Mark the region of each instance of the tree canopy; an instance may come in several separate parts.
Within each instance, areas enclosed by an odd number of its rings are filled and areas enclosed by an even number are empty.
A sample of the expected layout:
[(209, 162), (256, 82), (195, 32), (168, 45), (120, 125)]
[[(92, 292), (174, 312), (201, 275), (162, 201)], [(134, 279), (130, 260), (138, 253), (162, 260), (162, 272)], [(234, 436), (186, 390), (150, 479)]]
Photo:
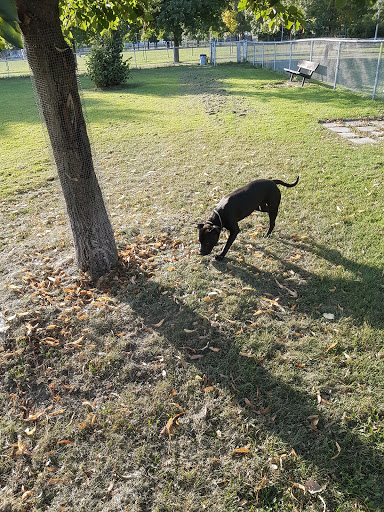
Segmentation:
[(60, 0), (59, 4), (60, 10), (60, 17), (62, 21), (64, 29), (70, 33), (71, 27), (77, 27), (83, 30), (91, 29), (97, 33), (101, 33), (105, 30), (110, 29), (115, 29), (122, 21), (133, 21), (139, 18), (145, 19), (148, 12), (149, 0), (99, 0), (96, 2), (93, 0), (79, 0), (68, 2), (64, 0)]
[[(70, 34), (73, 26), (84, 30), (91, 29), (97, 33), (112, 28), (116, 28), (121, 21), (148, 20), (150, 10), (155, 13), (157, 26), (169, 32), (181, 34), (184, 29), (192, 32), (200, 30), (207, 31), (212, 27), (216, 28), (222, 22), (221, 15), (226, 10), (228, 2), (224, 0), (100, 0), (77, 0), (70, 2), (61, 0), (59, 4), (62, 26), (65, 33)], [(289, 28), (293, 24), (302, 24), (304, 20), (299, 9), (293, 5), (286, 5), (279, 1), (273, 0), (240, 0), (239, 9), (251, 10), (256, 16), (269, 19), (271, 29), (282, 23)], [(0, 50), (4, 45), (4, 40), (19, 48), (23, 46), (19, 25), (15, 0), (0, 0)]]
[(245, 10), (249, 10), (253, 12), (256, 18), (268, 23), (269, 30), (275, 32), (283, 26), (290, 30), (293, 26), (297, 29), (301, 26), (305, 26), (306, 22), (303, 14), (299, 8), (291, 2), (289, 5), (279, 0), (240, 0), (238, 7), (240, 11)]
[[(75, 0), (71, 2), (58, 0), (63, 30), (69, 36), (75, 28), (100, 34), (107, 29), (114, 29), (123, 22), (138, 22), (149, 30), (153, 27), (163, 32), (175, 34), (180, 39), (183, 32), (196, 33), (205, 33), (212, 29), (217, 30), (224, 20), (231, 33), (236, 23), (236, 11), (252, 13), (257, 20), (267, 25), (269, 32), (277, 32), (283, 25), (286, 29), (305, 27), (307, 23), (313, 27), (313, 13), (320, 13), (316, 18), (317, 26), (322, 26), (321, 18), (332, 12), (334, 26), (343, 18), (356, 25), (357, 19), (363, 21), (365, 8), (370, 8), (371, 18), (375, 12), (373, 7), (377, 0), (314, 0), (310, 1), (296, 0), (242, 0), (231, 2), (224, 0), (97, 0)], [(23, 47), (15, 0), (0, 0), (0, 51), (4, 46), (6, 41), (18, 48)]]
[[(100, 33), (107, 29), (116, 28), (121, 21), (133, 21), (141, 17), (144, 19), (147, 11), (149, 0), (127, 0), (123, 1), (115, 0), (99, 0), (96, 2), (93, 0), (77, 0), (70, 2), (63, 0), (59, 1), (60, 16), (64, 32), (70, 34), (71, 28), (76, 27), (86, 30), (90, 28), (96, 32)], [(4, 46), (6, 40), (15, 47), (22, 48), (23, 46), (16, 5), (15, 0), (0, 0), (0, 51)]]

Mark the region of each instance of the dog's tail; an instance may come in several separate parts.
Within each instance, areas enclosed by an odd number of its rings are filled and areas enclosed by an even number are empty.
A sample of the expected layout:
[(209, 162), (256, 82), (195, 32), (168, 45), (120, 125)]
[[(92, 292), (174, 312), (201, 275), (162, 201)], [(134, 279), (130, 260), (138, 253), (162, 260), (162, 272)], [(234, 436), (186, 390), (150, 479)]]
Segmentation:
[(298, 176), (295, 182), (291, 184), (286, 183), (280, 180), (272, 180), (275, 184), (280, 185), (282, 185), (286, 187), (292, 187), (296, 186), (299, 180), (299, 176)]

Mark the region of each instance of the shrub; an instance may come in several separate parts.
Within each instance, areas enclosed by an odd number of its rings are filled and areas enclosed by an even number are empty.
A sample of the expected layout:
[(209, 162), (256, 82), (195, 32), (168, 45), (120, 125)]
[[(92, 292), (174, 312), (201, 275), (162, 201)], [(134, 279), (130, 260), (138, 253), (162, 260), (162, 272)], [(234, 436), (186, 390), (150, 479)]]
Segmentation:
[(123, 46), (122, 39), (118, 32), (112, 32), (100, 39), (98, 43), (92, 47), (90, 55), (87, 61), (87, 69), (88, 75), (98, 88), (107, 88), (113, 86), (120, 85), (127, 80), (129, 73), (129, 63), (123, 60), (122, 52)]

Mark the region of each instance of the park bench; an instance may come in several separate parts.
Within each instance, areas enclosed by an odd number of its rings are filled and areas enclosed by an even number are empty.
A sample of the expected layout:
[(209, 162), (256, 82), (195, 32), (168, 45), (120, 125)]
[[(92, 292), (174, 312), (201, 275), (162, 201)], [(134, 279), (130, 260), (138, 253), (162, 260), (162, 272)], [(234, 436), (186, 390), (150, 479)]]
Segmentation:
[(294, 76), (299, 76), (303, 78), (302, 81), (301, 86), (303, 86), (306, 79), (309, 80), (312, 76), (312, 75), (316, 70), (320, 63), (311, 61), (304, 60), (300, 60), (297, 66), (297, 70), (293, 70), (288, 68), (284, 68), (284, 71), (290, 73), (290, 80), (291, 82)]

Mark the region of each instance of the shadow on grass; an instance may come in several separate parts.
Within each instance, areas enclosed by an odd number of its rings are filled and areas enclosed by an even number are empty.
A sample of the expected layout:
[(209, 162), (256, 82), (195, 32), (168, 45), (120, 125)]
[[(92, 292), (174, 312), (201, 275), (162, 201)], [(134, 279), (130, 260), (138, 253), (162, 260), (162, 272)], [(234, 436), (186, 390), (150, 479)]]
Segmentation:
[(346, 277), (335, 278), (330, 275), (321, 276), (321, 278), (305, 272), (302, 268), (290, 262), (284, 262), (289, 267), (306, 279), (311, 279), (311, 286), (304, 287), (305, 299), (300, 306), (300, 311), (310, 314), (314, 312), (306, 307), (306, 304), (321, 303), (327, 308), (325, 312), (335, 313), (335, 317), (351, 317), (355, 324), (361, 325), (365, 323), (377, 329), (384, 329), (384, 305), (383, 301), (384, 283), (382, 272), (377, 268), (362, 264), (345, 257), (337, 250), (322, 245), (315, 242), (295, 244), (291, 239), (281, 238), (280, 242), (295, 249), (299, 248), (328, 262), (332, 268), (344, 273)]
[[(262, 362), (242, 356), (231, 335), (211, 325), (209, 321), (172, 296), (181, 296), (182, 290), (162, 287), (155, 281), (144, 275), (138, 275), (134, 285), (127, 284), (125, 289), (120, 288), (114, 292), (121, 302), (128, 303), (147, 325), (153, 327), (162, 317), (167, 319), (156, 330), (173, 346), (184, 354), (186, 360), (190, 352), (185, 348), (199, 350), (209, 340), (212, 346), (219, 347), (220, 351), (214, 354), (205, 352), (204, 357), (193, 362), (201, 375), (205, 375), (208, 381), (227, 389), (241, 407), (247, 398), (257, 406), (252, 410), (244, 406), (246, 415), (257, 427), (259, 437), (264, 430), (265, 436), (273, 433), (295, 450), (297, 454), (307, 461), (309, 466), (316, 466), (320, 474), (329, 479), (333, 486), (350, 499), (363, 503), (372, 511), (381, 506), (384, 493), (384, 481), (382, 474), (384, 463), (384, 454), (353, 431), (353, 425), (346, 422), (335, 423), (327, 411), (319, 411), (314, 396), (300, 390), (272, 374), (265, 367)], [(369, 281), (366, 285), (368, 290), (378, 277), (377, 272), (372, 269), (362, 267), (344, 258), (337, 252), (315, 245), (313, 250), (337, 265), (342, 264), (356, 273), (361, 272), (364, 279)], [(240, 263), (231, 269), (245, 283), (257, 289), (257, 293), (266, 293), (274, 279), (271, 274), (258, 270), (256, 278), (253, 272), (255, 268), (249, 266), (242, 269)], [(358, 318), (363, 294), (360, 289), (355, 305), (351, 304), (349, 313)], [(318, 432), (308, 428), (308, 416), (319, 415)], [(261, 404), (268, 404), (270, 412), (268, 418), (260, 414)], [(121, 277), (129, 284), (130, 271), (120, 268)], [(376, 319), (371, 312), (368, 319), (378, 327), (382, 325), (382, 319)], [(333, 460), (330, 455), (336, 451), (336, 441), (342, 446), (339, 456)], [(330, 498), (326, 504), (334, 511), (340, 504)], [(347, 294), (354, 290), (354, 282), (344, 283)], [(144, 291), (137, 298), (132, 292), (134, 286)], [(316, 282), (311, 282), (309, 286), (314, 289), (307, 293), (314, 293), (317, 288)], [(194, 325), (194, 337), (184, 331)], [(325, 287), (335, 282), (330, 280)]]
[[(312, 240), (308, 243), (302, 242), (298, 243), (290, 238), (279, 235), (279, 243), (285, 246), (293, 252), (300, 250), (313, 255), (320, 260), (326, 261), (329, 268), (329, 275), (318, 276), (305, 270), (299, 265), (288, 259), (283, 259), (269, 247), (265, 255), (279, 261), (285, 272), (293, 271), (304, 283), (297, 286), (292, 285), (298, 292), (300, 296), (295, 311), (319, 318), (324, 313), (334, 314), (336, 320), (343, 318), (351, 318), (356, 326), (366, 324), (376, 329), (384, 329), (384, 281), (382, 271), (377, 268), (362, 264), (345, 257), (337, 250), (319, 244)], [(247, 285), (254, 287), (256, 282), (260, 284), (259, 278), (254, 276), (259, 273), (259, 269), (244, 262), (239, 263), (230, 257), (226, 259), (233, 265), (233, 273)], [(272, 276), (267, 279), (266, 292), (272, 292), (270, 283), (275, 281)], [(334, 277), (330, 274), (335, 270), (339, 276), (342, 272), (346, 277)], [(275, 294), (279, 295), (279, 290), (276, 286)], [(215, 265), (222, 270), (222, 264)]]

